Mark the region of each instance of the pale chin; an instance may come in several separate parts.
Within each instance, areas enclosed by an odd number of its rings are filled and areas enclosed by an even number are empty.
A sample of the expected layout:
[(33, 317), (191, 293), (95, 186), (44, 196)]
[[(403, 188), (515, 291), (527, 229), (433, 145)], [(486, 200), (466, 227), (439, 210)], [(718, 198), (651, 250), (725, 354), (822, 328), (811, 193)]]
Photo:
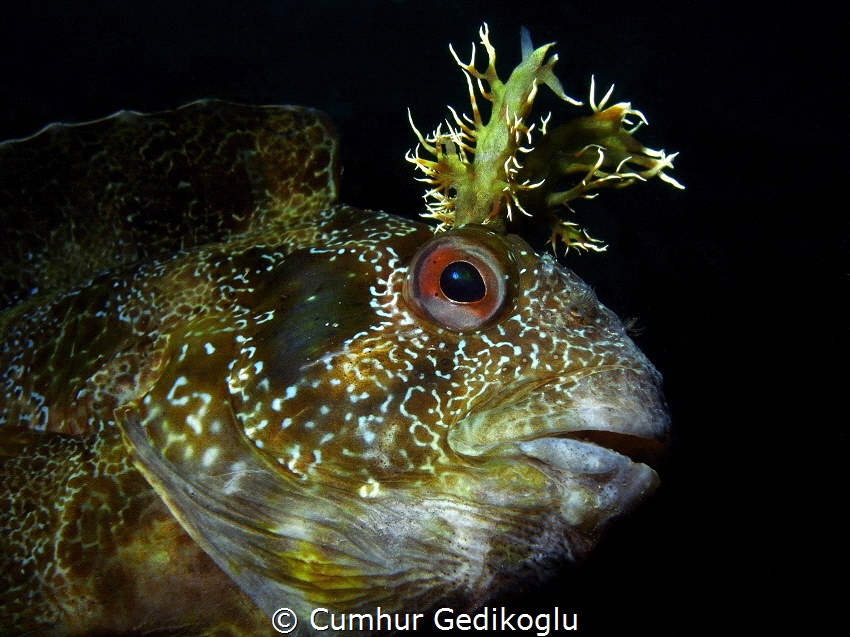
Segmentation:
[(543, 462), (561, 491), (561, 513), (566, 523), (584, 534), (595, 532), (613, 518), (628, 513), (653, 492), (659, 485), (658, 475), (652, 468), (614, 451), (590, 442), (568, 438), (547, 437), (517, 443), (517, 448), (523, 455)]

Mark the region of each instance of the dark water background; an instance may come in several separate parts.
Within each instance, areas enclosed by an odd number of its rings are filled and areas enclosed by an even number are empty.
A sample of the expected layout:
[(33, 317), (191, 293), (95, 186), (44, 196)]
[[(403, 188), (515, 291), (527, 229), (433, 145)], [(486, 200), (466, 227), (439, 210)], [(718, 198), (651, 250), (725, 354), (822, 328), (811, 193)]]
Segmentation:
[[(344, 202), (414, 217), (422, 208), (422, 189), (402, 156), (416, 142), (407, 124), (407, 107), (423, 131), (446, 117), (445, 104), (466, 107), (466, 84), (448, 52), (449, 42), (466, 59), (481, 22), (488, 21), (503, 77), (519, 60), (519, 28), (527, 25), (535, 45), (557, 40), (557, 72), (570, 96), (585, 99), (592, 72), (603, 90), (616, 81), (615, 101), (629, 100), (650, 119), (638, 137), (650, 147), (682, 151), (673, 174), (688, 188), (678, 192), (659, 181), (575, 204), (584, 225), (611, 245), (606, 255), (569, 255), (566, 261), (621, 316), (638, 318), (638, 342), (664, 375), (677, 435), (658, 496), (614, 530), (589, 562), (568, 570), (544, 587), (519, 590), (509, 602), (512, 612), (577, 612), (581, 633), (678, 635), (771, 632), (792, 623), (813, 624), (835, 610), (824, 573), (844, 555), (832, 541), (839, 537), (842, 500), (832, 494), (846, 436), (848, 245), (846, 96), (847, 14), (824, 3), (681, 3), (587, 2), (219, 1), (154, 0), (146, 2), (37, 2), (3, 7), (0, 17), (0, 139), (25, 136), (52, 122), (88, 121), (122, 109), (154, 112), (209, 97), (252, 103), (301, 104), (327, 111), (340, 130), (344, 171)], [(555, 109), (554, 122), (580, 112), (550, 99), (534, 112)]]

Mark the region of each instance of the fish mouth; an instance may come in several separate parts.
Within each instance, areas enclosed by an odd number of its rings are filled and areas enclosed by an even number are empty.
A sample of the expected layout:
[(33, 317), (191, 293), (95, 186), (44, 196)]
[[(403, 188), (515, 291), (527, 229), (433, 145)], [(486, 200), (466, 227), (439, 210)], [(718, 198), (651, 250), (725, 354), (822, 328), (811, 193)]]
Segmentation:
[[(636, 464), (644, 464), (656, 469), (660, 464), (667, 450), (668, 441), (666, 436), (662, 438), (648, 437), (602, 430), (580, 430), (547, 435), (521, 442), (530, 442), (534, 440), (551, 439), (568, 439), (602, 448), (619, 455), (626, 457)], [(529, 450), (534, 445), (526, 445)]]
[(526, 385), (501, 390), (481, 411), (469, 415), (449, 430), (449, 445), (455, 452), (487, 462), (498, 459), (533, 466), (548, 477), (550, 488), (535, 492), (529, 490), (523, 495), (529, 499), (553, 497), (558, 503), (562, 516), (571, 527), (591, 536), (612, 518), (630, 511), (656, 489), (660, 482), (655, 470), (667, 446), (669, 418), (660, 389), (660, 376), (651, 366), (639, 369), (609, 366), (586, 370), (573, 375), (533, 382), (533, 388)]
[(449, 444), (458, 453), (475, 456), (487, 455), (506, 444), (528, 444), (542, 439), (571, 440), (599, 447), (629, 458), (637, 463), (657, 464), (666, 447), (669, 427), (669, 416), (660, 388), (660, 376), (652, 366), (641, 368), (606, 365), (581, 370), (568, 375), (541, 379), (502, 389), (452, 428), (449, 434)]

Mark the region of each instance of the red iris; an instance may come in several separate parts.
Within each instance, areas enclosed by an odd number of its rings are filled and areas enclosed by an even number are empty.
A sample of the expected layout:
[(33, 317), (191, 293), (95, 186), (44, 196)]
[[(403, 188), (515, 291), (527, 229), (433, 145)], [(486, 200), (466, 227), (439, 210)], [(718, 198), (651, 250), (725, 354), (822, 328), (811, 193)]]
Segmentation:
[(512, 302), (517, 279), (516, 267), (506, 244), (495, 233), (480, 227), (467, 227), (437, 235), (423, 246), (412, 259), (403, 296), (417, 314), (442, 327), (455, 331), (467, 331), (487, 327), (498, 321)]

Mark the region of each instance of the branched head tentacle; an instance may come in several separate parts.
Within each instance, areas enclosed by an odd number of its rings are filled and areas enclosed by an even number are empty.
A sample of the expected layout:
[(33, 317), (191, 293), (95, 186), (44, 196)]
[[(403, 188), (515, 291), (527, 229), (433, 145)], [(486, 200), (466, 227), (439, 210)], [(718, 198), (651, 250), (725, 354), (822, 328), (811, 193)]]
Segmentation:
[[(490, 41), (486, 22), (478, 32), (487, 56), (487, 67), (481, 72), (476, 67), (476, 47), (473, 43), (470, 62), (464, 64), (450, 45), (450, 51), (466, 77), (472, 113), (472, 118), (449, 107), (452, 117), (425, 138), (409, 119), (420, 144), (405, 157), (426, 175), (419, 180), (431, 186), (426, 193), (427, 211), (423, 216), (437, 220), (442, 228), (477, 223), (503, 228), (516, 209), (528, 217), (542, 211), (552, 227), (552, 241), (587, 250), (605, 249), (574, 223), (561, 220), (552, 209), (567, 206), (572, 199), (594, 197), (598, 188), (623, 187), (655, 177), (682, 189), (681, 184), (664, 172), (676, 156), (644, 147), (631, 135), (648, 120), (624, 101), (605, 108), (613, 92), (613, 85), (597, 104), (595, 94), (595, 78), (591, 78), (589, 102), (592, 113), (547, 132), (550, 115), (542, 120), (537, 144), (532, 143), (535, 124), (526, 125), (540, 84), (548, 86), (559, 98), (576, 106), (582, 103), (568, 96), (552, 70), (559, 57), (549, 53), (552, 43), (534, 49), (527, 29), (522, 31), (522, 60), (505, 83), (499, 79), (496, 68), (496, 51)], [(485, 123), (478, 104), (478, 95), (492, 104), (489, 117)], [(579, 179), (566, 189), (556, 190), (567, 176)], [(424, 159), (418, 154), (420, 146), (436, 159)], [(518, 158), (520, 152), (525, 156), (521, 163)]]

